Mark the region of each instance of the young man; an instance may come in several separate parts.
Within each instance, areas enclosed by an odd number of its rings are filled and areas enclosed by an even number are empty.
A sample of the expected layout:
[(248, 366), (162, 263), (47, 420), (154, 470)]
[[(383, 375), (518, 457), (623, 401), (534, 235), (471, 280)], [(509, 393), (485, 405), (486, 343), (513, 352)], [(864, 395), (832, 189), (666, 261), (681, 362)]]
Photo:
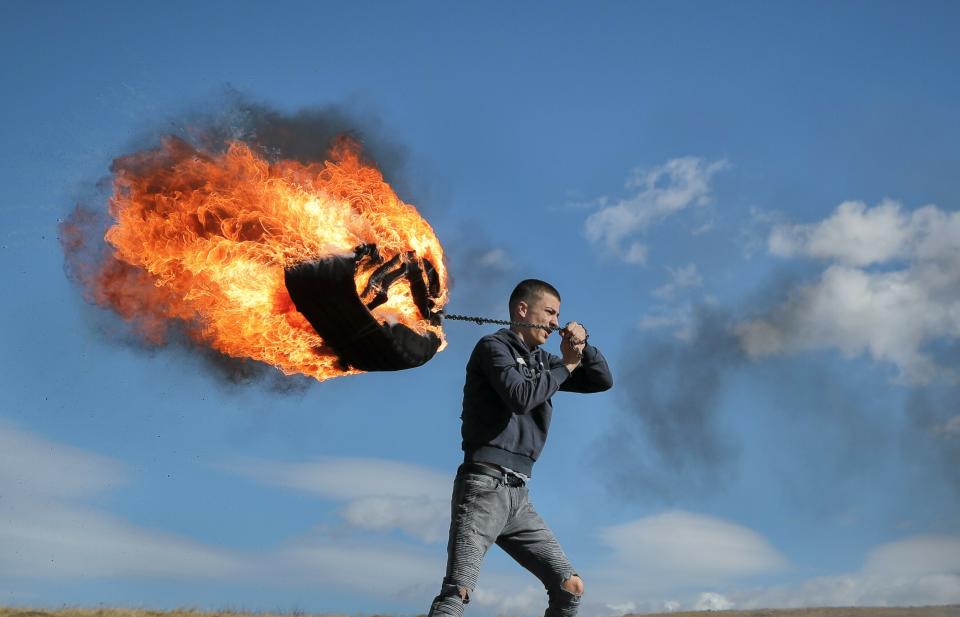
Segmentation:
[(612, 378), (605, 359), (596, 348), (586, 343), (587, 334), (582, 325), (571, 321), (561, 331), (560, 358), (541, 349), (559, 323), (560, 295), (554, 287), (543, 281), (528, 278), (517, 285), (509, 299), (510, 320), (545, 326), (537, 327), (512, 326), (480, 339), (466, 367), (462, 420), (464, 460), (454, 481), (447, 567), (441, 591), (431, 605), (429, 617), (444, 616), (460, 617), (477, 582), (482, 558), (494, 542), (543, 582), (550, 602), (544, 617), (574, 617), (584, 586), (553, 534), (529, 502), (527, 484), (546, 439), (552, 412), (551, 397), (559, 390), (588, 393), (604, 391), (612, 387)]

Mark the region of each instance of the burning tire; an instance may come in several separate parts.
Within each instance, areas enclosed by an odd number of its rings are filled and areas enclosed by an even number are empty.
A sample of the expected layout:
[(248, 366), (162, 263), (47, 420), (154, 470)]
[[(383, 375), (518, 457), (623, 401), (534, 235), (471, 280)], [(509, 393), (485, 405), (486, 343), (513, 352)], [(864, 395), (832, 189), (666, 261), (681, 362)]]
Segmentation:
[[(298, 264), (285, 270), (285, 285), (298, 311), (303, 314), (320, 337), (336, 352), (343, 369), (353, 368), (366, 371), (394, 371), (420, 366), (432, 358), (440, 346), (440, 338), (432, 332), (421, 334), (401, 323), (380, 322), (371, 311), (388, 299), (389, 286), (404, 276), (409, 282), (414, 302), (422, 317), (437, 325), (439, 318), (433, 311), (434, 300), (439, 296), (439, 278), (430, 261), (418, 259), (412, 252), (398, 255), (384, 263), (375, 245), (363, 245), (356, 249), (354, 256), (333, 256)], [(356, 284), (358, 268), (368, 269), (378, 264), (362, 294), (358, 294)]]

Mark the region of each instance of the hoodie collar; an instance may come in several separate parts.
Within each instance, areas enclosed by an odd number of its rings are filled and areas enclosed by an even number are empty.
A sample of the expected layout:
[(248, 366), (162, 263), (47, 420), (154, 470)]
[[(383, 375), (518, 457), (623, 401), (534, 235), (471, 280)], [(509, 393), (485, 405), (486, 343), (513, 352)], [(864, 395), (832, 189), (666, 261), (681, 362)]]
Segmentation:
[(498, 332), (515, 343), (516, 346), (528, 353), (535, 353), (539, 348), (539, 346), (535, 346), (531, 349), (517, 333), (508, 328), (503, 328)]

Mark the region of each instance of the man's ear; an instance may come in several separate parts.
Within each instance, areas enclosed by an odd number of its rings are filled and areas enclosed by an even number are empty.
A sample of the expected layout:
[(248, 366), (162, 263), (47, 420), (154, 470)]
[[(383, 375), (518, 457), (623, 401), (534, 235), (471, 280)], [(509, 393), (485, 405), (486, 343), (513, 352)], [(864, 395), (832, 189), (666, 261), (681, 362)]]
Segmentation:
[(522, 319), (527, 314), (528, 308), (528, 304), (522, 300), (517, 303), (516, 308), (516, 313), (518, 317)]

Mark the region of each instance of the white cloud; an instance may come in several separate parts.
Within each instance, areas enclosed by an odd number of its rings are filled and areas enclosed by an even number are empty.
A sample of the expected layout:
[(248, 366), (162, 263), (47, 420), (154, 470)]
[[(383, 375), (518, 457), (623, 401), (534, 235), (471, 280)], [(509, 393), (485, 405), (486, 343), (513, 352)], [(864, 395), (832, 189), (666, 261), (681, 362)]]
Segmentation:
[[(666, 268), (670, 275), (670, 280), (650, 293), (659, 299), (659, 303), (650, 311), (640, 316), (637, 325), (642, 330), (669, 328), (673, 330), (673, 336), (682, 341), (691, 341), (694, 331), (693, 302), (682, 292), (703, 286), (703, 279), (696, 265), (691, 263), (685, 266)], [(709, 303), (712, 300), (708, 296), (701, 299)]]
[[(393, 543), (380, 539), (363, 543), (319, 534), (293, 539), (282, 546), (257, 553), (244, 553), (211, 546), (167, 532), (142, 528), (87, 503), (102, 493), (127, 481), (130, 475), (123, 464), (109, 458), (42, 438), (0, 422), (0, 576), (27, 580), (158, 579), (189, 581), (249, 581), (266, 586), (343, 587), (390, 596), (412, 587), (419, 602), (436, 593), (443, 573), (443, 551)], [(257, 463), (265, 476), (282, 479), (284, 484), (348, 498), (361, 512), (346, 515), (363, 526), (383, 525), (385, 518), (363, 510), (371, 507), (370, 492), (386, 495), (379, 507), (405, 506), (406, 525), (437, 525), (436, 521), (417, 519), (405, 499), (420, 485), (426, 494), (438, 494), (440, 475), (416, 466), (373, 460), (329, 459), (325, 464), (303, 467)], [(315, 478), (308, 477), (311, 470), (319, 472)], [(449, 509), (449, 496), (443, 506)]]
[(698, 601), (707, 602), (700, 594), (713, 593), (731, 597), (727, 590), (737, 581), (760, 575), (774, 574), (786, 570), (787, 560), (758, 533), (744, 526), (712, 516), (675, 510), (604, 528), (598, 531), (599, 542), (609, 548), (609, 553), (601, 562), (577, 567), (585, 581), (586, 591), (580, 613), (586, 616), (609, 615), (614, 607), (635, 606), (630, 612), (656, 612), (694, 609)]
[[(693, 572), (693, 578), (678, 577), (647, 589), (633, 589), (634, 598), (623, 593), (624, 584), (610, 589), (604, 582), (599, 591), (594, 584), (594, 593), (601, 593), (606, 599), (606, 606), (591, 604), (583, 615), (607, 615), (613, 607), (633, 603), (644, 612), (686, 610), (708, 610), (842, 606), (916, 606), (953, 604), (960, 603), (960, 536), (946, 535), (933, 536), (919, 535), (877, 546), (866, 555), (861, 571), (827, 576), (821, 576), (792, 583), (758, 588), (743, 588), (730, 581), (710, 584), (711, 591), (691, 592), (684, 590), (696, 585), (697, 574)], [(648, 575), (641, 569), (631, 572), (638, 582)], [(668, 600), (654, 600), (659, 594), (671, 594)]]
[[(45, 580), (119, 579), (127, 577), (188, 580), (254, 581), (269, 587), (342, 588), (396, 598), (424, 607), (438, 590), (445, 557), (442, 550), (377, 537), (343, 535), (342, 529), (316, 532), (256, 553), (240, 553), (210, 546), (161, 531), (144, 529), (85, 503), (128, 479), (129, 473), (116, 461), (42, 438), (0, 423), (1, 468), (0, 472), (0, 576)], [(898, 605), (960, 602), (960, 536), (915, 536), (878, 546), (865, 557), (861, 572), (812, 579), (795, 584), (753, 590), (736, 588), (737, 580), (783, 571), (786, 561), (758, 532), (715, 517), (680, 511), (671, 511), (599, 530), (598, 538), (610, 550), (601, 562), (579, 568), (588, 586), (582, 615), (686, 609), (715, 610), (734, 607), (892, 604)], [(305, 491), (344, 502), (341, 514), (349, 524), (362, 529), (403, 529), (424, 541), (436, 541), (436, 529), (446, 530), (446, 513), (440, 521), (421, 506), (423, 500), (435, 500), (448, 510), (449, 477), (416, 465), (376, 459), (331, 458), (304, 464), (247, 461), (232, 468), (274, 485)], [(478, 614), (541, 615), (547, 601), (544, 589), (526, 574), (486, 568), (474, 596)]]
[(380, 541), (374, 544), (351, 542), (317, 536), (288, 542), (282, 547), (262, 557), (261, 570), (269, 580), (287, 585), (334, 589), (343, 586), (365, 592), (374, 591), (384, 595), (395, 594), (405, 589), (422, 587), (427, 580), (434, 596), (439, 589), (443, 573), (443, 555), (434, 550), (427, 554), (412, 547)]
[[(864, 572), (871, 575), (906, 576), (948, 574), (960, 574), (960, 537), (945, 535), (920, 535), (885, 544), (871, 551), (865, 560)], [(960, 588), (957, 595), (960, 597)]]
[(526, 615), (531, 616), (542, 615), (547, 605), (547, 596), (543, 587), (526, 584), (520, 589), (516, 589), (516, 584), (500, 585), (495, 583), (491, 585), (483, 585), (478, 587), (471, 597), (471, 607), (474, 603), (493, 610), (496, 615)]
[(636, 612), (637, 606), (635, 602), (631, 601), (621, 603), (607, 604), (606, 606), (613, 615), (618, 615), (618, 616)]
[(702, 206), (709, 203), (711, 195), (710, 181), (713, 175), (729, 165), (723, 160), (708, 163), (701, 158), (684, 157), (670, 160), (666, 163), (648, 170), (636, 169), (626, 183), (626, 188), (633, 193), (617, 201), (601, 198), (602, 208), (588, 217), (585, 223), (585, 234), (590, 242), (601, 245), (606, 252), (619, 257), (628, 263), (642, 264), (646, 262), (647, 248), (641, 243), (630, 240), (653, 225), (691, 206)]
[(782, 224), (784, 220), (784, 214), (778, 211), (764, 209), (753, 206), (749, 208), (749, 216), (741, 225), (738, 232), (738, 244), (741, 248), (743, 257), (750, 260), (757, 252), (769, 250), (769, 239), (771, 230), (775, 225)]
[[(835, 346), (850, 357), (865, 353), (875, 359), (897, 365), (902, 380), (913, 383), (926, 383), (939, 378), (953, 380), (958, 376), (954, 367), (938, 365), (925, 349), (930, 342), (942, 338), (960, 338), (960, 213), (946, 213), (930, 205), (907, 214), (894, 202), (886, 201), (871, 210), (859, 202), (842, 203), (828, 219), (813, 225), (777, 225), (769, 237), (770, 252), (783, 256), (806, 256), (837, 262), (829, 264), (817, 280), (795, 288), (785, 302), (761, 318), (739, 324), (738, 332), (744, 351), (754, 357)], [(865, 268), (891, 262), (900, 267), (876, 271)]]
[(832, 606), (921, 606), (955, 604), (960, 602), (960, 574), (931, 574), (911, 576), (887, 576), (856, 573), (854, 574), (819, 577), (795, 585), (775, 586), (758, 590), (734, 592), (729, 594), (739, 609), (769, 608), (790, 608)]
[(638, 326), (643, 330), (671, 327), (677, 327), (681, 329), (685, 329), (689, 326), (691, 316), (689, 310), (681, 311), (668, 311), (657, 313), (649, 313), (641, 316), (638, 322)]
[(676, 339), (687, 342), (692, 340), (694, 333), (694, 325), (693, 308), (690, 302), (681, 304), (671, 305), (663, 305), (656, 307), (654, 311), (640, 316), (636, 326), (643, 330), (651, 330), (665, 328), (673, 328), (673, 335)]
[(644, 265), (647, 263), (648, 253), (648, 247), (640, 242), (632, 242), (626, 250), (622, 254), (622, 259), (627, 263), (637, 265)]
[(955, 415), (940, 426), (935, 429), (935, 432), (946, 437), (960, 437), (960, 415)]
[(679, 291), (700, 287), (703, 283), (703, 279), (699, 272), (695, 264), (691, 263), (685, 266), (675, 268), (667, 266), (666, 270), (670, 273), (671, 279), (669, 282), (653, 290), (652, 294), (657, 297), (667, 299), (673, 298)]
[(599, 532), (600, 541), (614, 551), (614, 562), (633, 570), (637, 568), (655, 571), (658, 576), (668, 576), (683, 581), (720, 580), (782, 570), (786, 563), (784, 558), (759, 534), (748, 528), (710, 516), (682, 511), (669, 511), (619, 525), (605, 528)]
[[(852, 201), (841, 203), (832, 215), (820, 223), (809, 225), (776, 225), (769, 236), (769, 248), (771, 253), (786, 257), (802, 255), (824, 259), (834, 259), (853, 266), (864, 266), (904, 256), (912, 238), (920, 229), (911, 223), (911, 219), (901, 212), (899, 204), (888, 200), (871, 209), (864, 202)], [(923, 217), (919, 216), (920, 210), (912, 217), (918, 221)]]
[(126, 481), (128, 474), (120, 463), (67, 445), (47, 440), (0, 422), (0, 547), (0, 575), (46, 579), (128, 577), (159, 577), (189, 579), (230, 578), (244, 569), (243, 561), (230, 553), (170, 534), (139, 528), (82, 502)]
[(516, 266), (513, 260), (503, 248), (495, 248), (482, 253), (476, 262), (481, 266), (495, 270), (502, 271), (510, 271)]
[(303, 463), (287, 463), (253, 459), (245, 459), (221, 467), (265, 484), (283, 487), (338, 500), (349, 500), (373, 496), (410, 497), (442, 497), (449, 499), (451, 480), (449, 475), (418, 465), (383, 459), (356, 457), (325, 457), (315, 461)]
[(837, 347), (849, 358), (866, 352), (875, 359), (890, 362), (898, 366), (906, 380), (919, 383), (928, 382), (938, 376), (939, 371), (933, 361), (920, 350), (927, 341), (942, 335), (958, 336), (960, 332), (951, 322), (951, 307), (940, 304), (932, 299), (924, 283), (908, 272), (870, 273), (843, 265), (833, 265), (826, 269), (817, 282), (796, 288), (786, 302), (765, 318), (740, 324), (737, 329), (744, 350), (753, 357), (827, 347)]
[(396, 497), (370, 496), (351, 501), (342, 509), (341, 513), (345, 521), (358, 528), (383, 531), (400, 529), (425, 542), (439, 542), (447, 539), (449, 523), (449, 503), (442, 500), (432, 500), (426, 503), (422, 497)]
[(20, 501), (1, 508), (3, 519), (0, 529), (0, 543), (4, 548), (0, 556), (0, 573), (9, 576), (47, 578), (84, 578), (151, 577), (184, 579), (228, 579), (243, 573), (245, 562), (230, 553), (170, 534), (142, 529), (98, 510), (51, 501)]
[(46, 440), (0, 422), (0, 486), (5, 497), (40, 496), (51, 498), (76, 498), (90, 496), (124, 484), (129, 477), (122, 465), (109, 459), (67, 445)]
[(449, 525), (449, 502), (453, 483), (449, 475), (418, 465), (382, 459), (364, 458), (337, 458), (330, 457), (307, 463), (286, 463), (258, 460), (246, 460), (221, 467), (266, 484), (308, 493), (332, 500), (346, 502), (340, 513), (346, 522), (357, 528), (382, 531), (398, 529), (426, 542), (438, 542), (446, 539)]
[(789, 257), (798, 255), (837, 261), (853, 266), (867, 266), (899, 259), (914, 261), (943, 261), (954, 264), (960, 256), (960, 212), (945, 212), (932, 205), (925, 206), (908, 213), (903, 211), (901, 204), (892, 200), (885, 200), (873, 208), (860, 201), (842, 202), (830, 217), (816, 224), (779, 224), (774, 227), (768, 239), (768, 246), (772, 254)]
[(699, 594), (693, 608), (697, 611), (704, 611), (727, 610), (734, 607), (734, 603), (721, 594), (713, 592), (704, 592)]

